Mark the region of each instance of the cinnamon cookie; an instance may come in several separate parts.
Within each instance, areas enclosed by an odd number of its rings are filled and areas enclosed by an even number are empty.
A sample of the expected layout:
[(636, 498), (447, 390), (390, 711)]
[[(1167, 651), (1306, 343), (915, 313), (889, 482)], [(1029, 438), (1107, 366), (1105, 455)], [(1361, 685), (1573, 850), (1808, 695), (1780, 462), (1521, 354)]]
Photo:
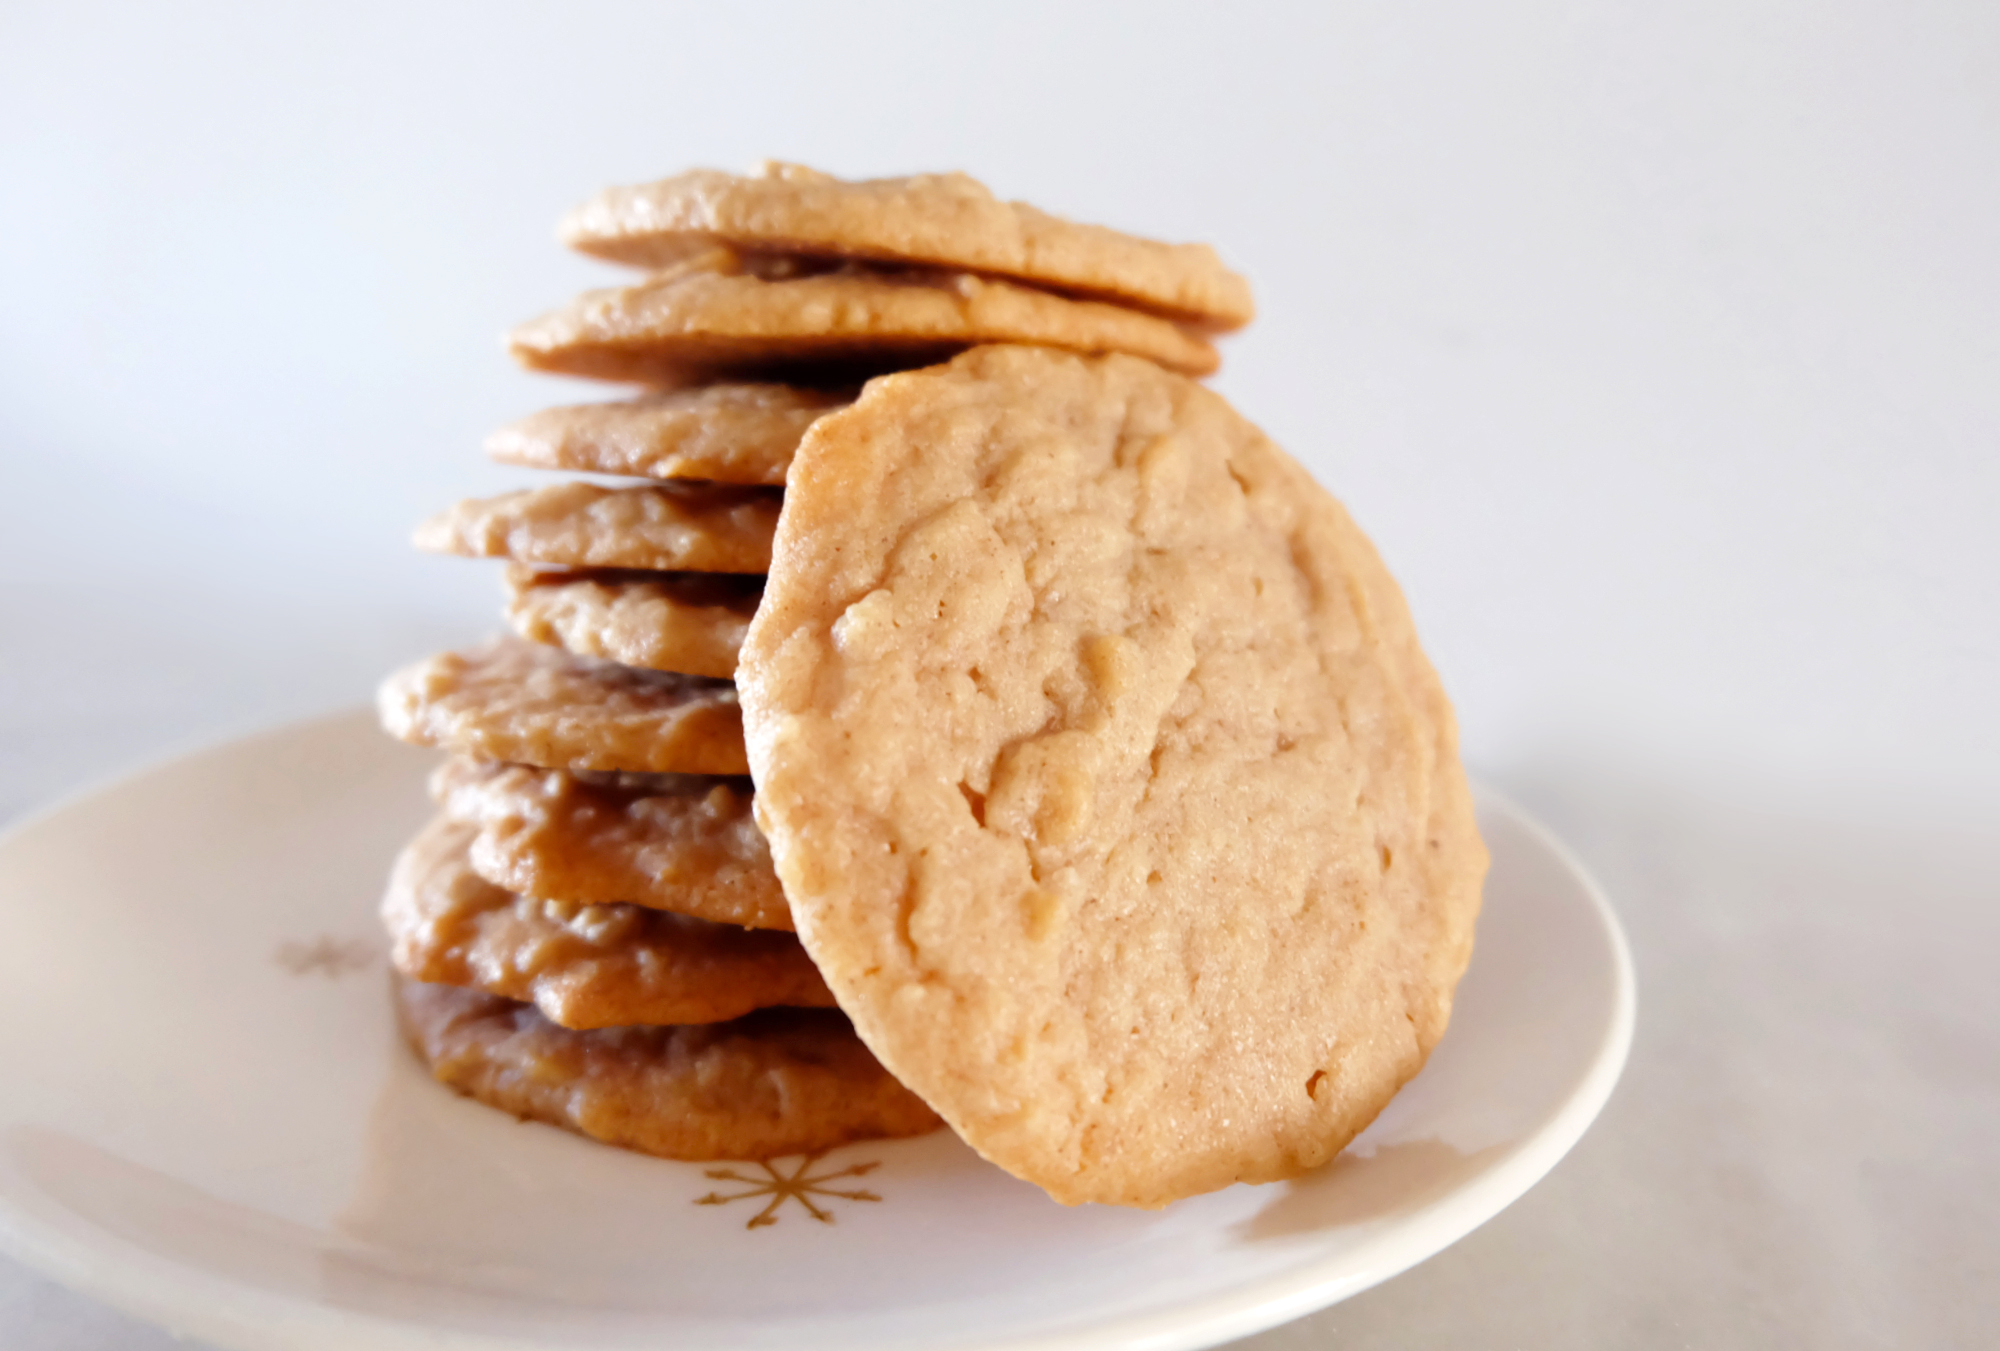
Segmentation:
[(759, 814), (805, 944), (840, 1004), (885, 1064), (988, 1158), (1064, 1200), (1151, 1206), (1232, 1183), (1292, 1177), (1330, 1159), (1416, 1073), (1444, 1029), (1471, 944), (1485, 860), (1457, 752), (1454, 719), (1393, 580), (1339, 503), (1216, 394), (1143, 361), (991, 346), (937, 368), (874, 380), (852, 408), (817, 421), (794, 459), (767, 589), (738, 666)]

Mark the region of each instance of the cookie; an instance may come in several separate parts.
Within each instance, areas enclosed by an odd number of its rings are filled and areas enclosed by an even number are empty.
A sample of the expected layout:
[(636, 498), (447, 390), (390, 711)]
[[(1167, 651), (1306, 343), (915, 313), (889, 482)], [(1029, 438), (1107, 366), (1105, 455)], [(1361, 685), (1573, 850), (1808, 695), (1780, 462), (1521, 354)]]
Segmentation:
[(773, 1009), (727, 1023), (578, 1031), (555, 1026), (531, 1006), (452, 986), (428, 984), (397, 977), (394, 993), (398, 1022), (415, 1054), (438, 1080), (474, 1099), (526, 1119), (547, 1122), (600, 1141), (657, 1156), (682, 1160), (755, 1159), (821, 1151), (852, 1141), (918, 1135), (937, 1128), (938, 1118), (878, 1064), (836, 1010)]
[(631, 666), (723, 678), (732, 677), (743, 638), (762, 592), (762, 577), (697, 572), (545, 571), (514, 565), (507, 570), (507, 619), (521, 637)]
[(507, 636), (467, 651), (441, 653), (391, 674), (377, 693), (381, 724), (391, 735), (415, 744), (442, 747), (477, 759), (509, 761), (549, 768), (657, 773), (741, 774), (747, 771), (736, 691), (730, 684), (705, 678), (635, 669)]
[(790, 930), (794, 925), (763, 836), (753, 820), (749, 780), (673, 775), (572, 773), (454, 758), (434, 771), (430, 793), (451, 819), (480, 827), (468, 856), (476, 872), (509, 891), (585, 905), (630, 903), (750, 928)]
[(608, 488), (580, 481), (463, 502), (422, 522), (412, 541), (422, 550), (473, 557), (500, 557), (547, 566), (760, 573), (768, 567), (770, 542), (782, 504), (781, 494), (769, 489), (681, 483)]
[(1207, 245), (1168, 244), (1055, 217), (1026, 204), (1000, 201), (980, 183), (961, 172), (847, 182), (797, 165), (767, 163), (753, 176), (698, 169), (651, 184), (607, 189), (568, 215), (559, 228), (566, 244), (595, 256), (654, 268), (671, 265), (692, 249), (716, 241), (755, 251), (845, 256), (993, 274), (1107, 299), (1222, 328), (1236, 328), (1251, 320), (1254, 310), (1247, 281), (1225, 267)]
[(1074, 299), (965, 273), (879, 269), (854, 263), (819, 272), (798, 260), (749, 257), (713, 248), (635, 286), (587, 292), (572, 303), (513, 331), (508, 346), (518, 360), (532, 369), (670, 388), (736, 376), (820, 371), (859, 375), (928, 364), (982, 341), (1034, 343), (1085, 352), (1128, 352), (1192, 374), (1207, 374), (1219, 364), (1211, 345), (1165, 319), (1104, 303)]
[(728, 1021), (763, 1007), (832, 1007), (832, 999), (797, 939), (788, 933), (745, 929), (629, 905), (580, 905), (519, 895), (489, 883), (471, 868), (466, 853), (479, 829), (440, 817), (423, 830), (397, 860), (382, 907), (397, 969), (414, 980), (460, 986), (534, 1004), (549, 1021), (574, 1029)]
[(870, 384), (852, 408), (816, 422), (793, 463), (771, 574), (738, 667), (760, 818), (804, 942), (841, 1006), (882, 1061), (985, 1156), (1060, 1199), (1151, 1207), (1229, 1184), (1290, 1178), (1330, 1159), (1419, 1068), (1444, 1029), (1471, 946), (1484, 862), (1448, 705), (1393, 580), (1339, 503), (1214, 392), (1141, 361), (996, 346)]
[(740, 485), (780, 485), (799, 440), (815, 418), (851, 402), (852, 389), (827, 390), (772, 383), (722, 383), (644, 395), (633, 399), (550, 408), (497, 430), (486, 442), (487, 454), (501, 462), (536, 468), (666, 479), (703, 480)]

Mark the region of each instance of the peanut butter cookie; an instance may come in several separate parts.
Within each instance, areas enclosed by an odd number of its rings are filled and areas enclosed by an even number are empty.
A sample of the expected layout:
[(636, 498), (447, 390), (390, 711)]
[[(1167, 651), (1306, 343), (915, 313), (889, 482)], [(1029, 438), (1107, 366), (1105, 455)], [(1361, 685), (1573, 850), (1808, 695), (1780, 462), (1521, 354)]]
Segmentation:
[(421, 523), (413, 539), (418, 549), (474, 557), (499, 557), (548, 566), (761, 573), (768, 567), (770, 543), (782, 504), (781, 494), (771, 489), (680, 483), (613, 488), (575, 481), (483, 499), (468, 499)]
[(628, 1149), (681, 1160), (756, 1159), (820, 1151), (851, 1141), (924, 1134), (938, 1126), (938, 1117), (883, 1069), (836, 1010), (772, 1009), (727, 1023), (579, 1031), (558, 1027), (528, 1005), (460, 988), (397, 978), (394, 994), (398, 1019), (409, 1045), (437, 1079), (479, 1102)]
[(852, 389), (827, 390), (769, 383), (721, 383), (645, 395), (632, 399), (559, 407), (541, 411), (495, 432), (485, 444), (489, 456), (502, 462), (530, 467), (662, 479), (688, 479), (747, 485), (780, 485), (800, 438), (814, 419), (851, 401)]
[(832, 1007), (832, 998), (794, 935), (719, 924), (630, 905), (585, 905), (521, 896), (487, 882), (470, 867), (466, 852), (479, 829), (440, 817), (418, 835), (397, 861), (382, 907), (397, 969), (414, 980), (461, 986), (534, 1004), (549, 1021), (574, 1029), (726, 1021), (767, 1006)]
[(377, 694), (381, 723), (390, 734), (413, 744), (438, 746), (478, 759), (508, 761), (550, 768), (658, 773), (737, 774), (747, 772), (737, 694), (730, 684), (710, 679), (636, 669), (507, 636), (462, 653), (441, 653), (390, 675)]
[(707, 250), (635, 286), (587, 292), (569, 305), (515, 329), (508, 342), (514, 356), (531, 369), (672, 388), (746, 374), (814, 371), (856, 374), (927, 364), (981, 342), (1034, 343), (1083, 352), (1127, 352), (1191, 374), (1208, 374), (1219, 364), (1210, 344), (1166, 319), (1099, 302), (1079, 300), (971, 274), (845, 264), (822, 271), (799, 259), (747, 256), (720, 248)]
[(734, 674), (738, 652), (762, 591), (762, 577), (700, 572), (547, 571), (515, 566), (507, 569), (508, 620), (521, 637), (632, 666), (728, 679)]
[(854, 257), (988, 273), (1115, 301), (1222, 328), (1240, 327), (1254, 316), (1249, 286), (1205, 245), (1168, 244), (1055, 217), (1024, 203), (1002, 201), (962, 172), (847, 182), (797, 165), (768, 162), (752, 176), (697, 169), (652, 184), (607, 189), (571, 213), (559, 228), (565, 242), (587, 254), (654, 268), (670, 265), (692, 249), (716, 241), (755, 251)]
[[(937, 368), (874, 380), (853, 407), (815, 422), (794, 461), (767, 589), (739, 663), (759, 814), (803, 940), (837, 999), (881, 1060), (985, 1156), (1065, 1201), (1151, 1206), (1230, 1184), (1289, 1178), (1328, 1160), (1417, 1072), (1444, 1029), (1470, 949), (1485, 860), (1457, 752), (1454, 719), (1393, 580), (1339, 503), (1215, 393), (1140, 360), (991, 346)], [(853, 484), (894, 485), (859, 498)]]
[(432, 774), (431, 794), (450, 818), (480, 827), (468, 854), (475, 871), (510, 891), (577, 904), (630, 903), (750, 928), (790, 930), (794, 925), (764, 838), (753, 819), (749, 780), (666, 774), (574, 773), (453, 758)]

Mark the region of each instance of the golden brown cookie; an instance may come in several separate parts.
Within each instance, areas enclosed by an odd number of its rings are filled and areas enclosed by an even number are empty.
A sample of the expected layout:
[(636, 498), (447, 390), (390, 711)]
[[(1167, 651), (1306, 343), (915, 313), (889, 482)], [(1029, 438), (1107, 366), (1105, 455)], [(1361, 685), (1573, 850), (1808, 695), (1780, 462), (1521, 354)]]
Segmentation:
[(749, 257), (713, 248), (635, 286), (587, 292), (569, 305), (513, 330), (508, 346), (516, 358), (531, 369), (671, 388), (734, 376), (811, 371), (863, 373), (928, 364), (979, 342), (1033, 343), (1085, 352), (1127, 352), (1194, 375), (1213, 372), (1219, 361), (1211, 345), (1166, 319), (1099, 302), (1078, 300), (968, 273), (881, 269), (853, 263), (818, 272), (801, 260)]
[(413, 539), (418, 549), (474, 557), (500, 557), (547, 566), (760, 573), (768, 567), (770, 542), (782, 504), (782, 494), (770, 489), (682, 483), (610, 488), (576, 481), (484, 499), (467, 499), (421, 523)]
[(454, 758), (438, 768), (431, 778), (431, 794), (450, 818), (480, 827), (469, 853), (473, 868), (490, 881), (509, 890), (577, 904), (631, 903), (728, 924), (789, 931), (794, 924), (762, 834), (754, 822), (749, 781), (678, 775), (569, 773)]
[(415, 744), (442, 747), (477, 759), (509, 761), (551, 768), (659, 773), (741, 774), (747, 771), (736, 692), (728, 682), (628, 667), (505, 636), (462, 653), (441, 653), (391, 674), (377, 694), (381, 723), (391, 735)]
[(521, 637), (631, 666), (723, 678), (734, 676), (737, 654), (762, 590), (762, 577), (702, 572), (546, 571), (514, 565), (507, 570), (508, 621)]
[(1484, 862), (1448, 706), (1394, 582), (1338, 502), (1216, 394), (1144, 362), (997, 346), (870, 384), (853, 408), (816, 422), (794, 462), (767, 590), (739, 663), (757, 806), (803, 940), (840, 1004), (884, 1063), (988, 1158), (1064, 1200), (1152, 1206), (1233, 1183), (1288, 1178), (1324, 1162), (1367, 1125), (1442, 1035), (1470, 948)]
[(469, 864), (466, 851), (480, 830), (440, 817), (427, 826), (398, 858), (382, 907), (397, 969), (414, 980), (461, 986), (534, 1004), (547, 1019), (570, 1029), (726, 1021), (768, 1006), (832, 1007), (832, 998), (794, 935), (719, 924), (630, 905), (579, 905), (518, 895), (487, 882)]
[(673, 264), (693, 248), (717, 241), (754, 251), (845, 256), (988, 273), (1117, 301), (1224, 328), (1238, 328), (1254, 315), (1248, 282), (1225, 267), (1207, 245), (1174, 245), (1064, 220), (1022, 203), (1000, 201), (980, 183), (961, 172), (848, 182), (796, 165), (767, 162), (752, 176), (697, 169), (652, 184), (607, 189), (566, 217), (559, 230), (566, 244), (599, 257), (656, 268)]
[(722, 383), (644, 395), (637, 398), (546, 409), (499, 430), (485, 443), (489, 455), (499, 461), (528, 467), (653, 478), (702, 480), (741, 485), (780, 485), (799, 440), (815, 418), (851, 402), (853, 389), (826, 390), (772, 383)]
[(438, 1080), (466, 1095), (524, 1119), (544, 1121), (609, 1144), (677, 1160), (755, 1159), (816, 1152), (857, 1140), (920, 1135), (938, 1127), (937, 1117), (882, 1069), (837, 1010), (772, 1009), (727, 1023), (579, 1031), (558, 1027), (527, 1005), (452, 986), (427, 984), (396, 977), (394, 995), (399, 1023), (414, 1052)]

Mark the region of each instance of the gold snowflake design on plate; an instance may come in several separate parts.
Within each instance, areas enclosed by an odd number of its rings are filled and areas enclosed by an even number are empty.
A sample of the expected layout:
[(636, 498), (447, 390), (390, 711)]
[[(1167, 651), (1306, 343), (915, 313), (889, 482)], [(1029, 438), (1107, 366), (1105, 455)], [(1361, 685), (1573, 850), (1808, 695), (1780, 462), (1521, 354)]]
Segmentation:
[(747, 1221), (746, 1229), (775, 1225), (786, 1200), (796, 1200), (814, 1220), (831, 1225), (836, 1217), (827, 1209), (815, 1203), (814, 1197), (861, 1202), (880, 1202), (882, 1197), (866, 1189), (841, 1189), (825, 1185), (842, 1179), (863, 1177), (880, 1167), (879, 1161), (871, 1161), (820, 1174), (809, 1172), (827, 1151), (801, 1156), (798, 1165), (787, 1173), (776, 1160), (759, 1161), (743, 1166), (762, 1170), (762, 1176), (738, 1172), (735, 1168), (705, 1169), (708, 1179), (741, 1184), (749, 1189), (728, 1194), (716, 1190), (695, 1200), (696, 1205), (723, 1205), (739, 1201), (768, 1198), (767, 1204)]
[(376, 958), (374, 946), (360, 939), (339, 940), (330, 935), (321, 935), (309, 941), (290, 940), (279, 945), (273, 959), (278, 965), (295, 976), (322, 975), (330, 980), (374, 965)]

